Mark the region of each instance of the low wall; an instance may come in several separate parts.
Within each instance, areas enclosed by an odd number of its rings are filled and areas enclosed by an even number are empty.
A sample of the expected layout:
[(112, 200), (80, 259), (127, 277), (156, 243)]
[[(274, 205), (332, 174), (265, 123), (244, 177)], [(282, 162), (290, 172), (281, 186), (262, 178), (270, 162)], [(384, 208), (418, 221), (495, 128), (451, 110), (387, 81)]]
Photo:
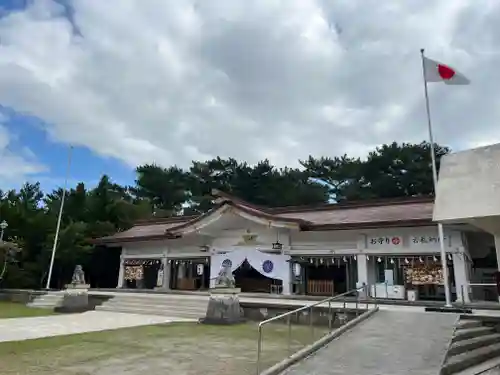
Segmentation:
[[(329, 317), (331, 312), (333, 315), (332, 327), (337, 327), (351, 320), (364, 313), (366, 309), (345, 309), (336, 308), (320, 307), (317, 306), (312, 309), (312, 317), (310, 310), (304, 310), (290, 316), (291, 323), (295, 325), (308, 325), (312, 324), (316, 326), (329, 326)], [(270, 300), (269, 304), (262, 303), (256, 304), (246, 302), (240, 303), (244, 316), (248, 320), (259, 322), (297, 309), (295, 305), (286, 306), (273, 304)], [(276, 322), (285, 324), (288, 322), (287, 318)]]
[(19, 289), (2, 289), (0, 292), (0, 301), (5, 301), (12, 302), (21, 303), (25, 304), (30, 302), (36, 297), (47, 293), (44, 291), (31, 290)]
[[(0, 291), (0, 301), (11, 302), (26, 304), (33, 301), (37, 297), (46, 294), (48, 292), (39, 290), (11, 289), (4, 289)], [(83, 311), (95, 310), (95, 307), (100, 305), (114, 296), (108, 295), (96, 295), (88, 294), (88, 306)], [(67, 312), (65, 311), (58, 311), (60, 312)], [(57, 311), (57, 307), (55, 310)]]

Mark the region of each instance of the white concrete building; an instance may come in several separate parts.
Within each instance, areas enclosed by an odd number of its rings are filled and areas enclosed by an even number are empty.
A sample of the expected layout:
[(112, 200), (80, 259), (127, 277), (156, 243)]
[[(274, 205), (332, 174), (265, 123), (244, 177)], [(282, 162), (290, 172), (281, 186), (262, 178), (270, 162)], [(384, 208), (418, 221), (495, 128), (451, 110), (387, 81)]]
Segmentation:
[[(138, 223), (131, 229), (96, 241), (103, 245), (121, 247), (121, 261), (117, 284), (118, 288), (176, 289), (190, 291), (208, 289), (224, 262), (230, 262), (238, 285), (245, 292), (323, 295), (338, 294), (364, 284), (370, 285), (373, 293), (382, 298), (444, 300), (444, 294), (437, 226), (432, 220), (433, 200), (429, 198), (417, 198), (306, 207), (264, 208), (252, 205), (220, 192), (214, 192), (218, 199), (216, 207), (206, 214), (196, 217), (178, 217)], [(445, 244), (453, 295), (457, 300), (470, 301), (470, 280), (488, 279), (488, 270), (497, 268), (489, 259), (493, 242), (490, 235), (466, 223), (456, 222), (445, 227)], [(496, 296), (480, 295), (480, 299), (496, 299)], [(481, 272), (473, 265), (476, 260), (481, 264)]]

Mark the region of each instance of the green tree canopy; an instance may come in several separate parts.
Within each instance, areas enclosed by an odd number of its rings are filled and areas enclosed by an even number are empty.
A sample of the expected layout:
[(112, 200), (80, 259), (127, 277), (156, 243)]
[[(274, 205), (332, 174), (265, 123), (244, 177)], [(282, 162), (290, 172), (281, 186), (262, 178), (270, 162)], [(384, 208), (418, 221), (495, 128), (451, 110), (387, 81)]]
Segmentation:
[[(214, 205), (211, 191), (215, 188), (253, 204), (268, 207), (321, 204), (326, 202), (433, 195), (433, 186), (431, 168), (430, 147), (428, 143), (413, 144), (396, 142), (376, 148), (363, 159), (350, 157), (348, 155), (313, 157), (300, 161), (301, 168), (276, 168), (267, 159), (253, 165), (230, 158), (216, 158), (204, 161), (194, 161), (189, 169), (184, 169), (177, 166), (164, 167), (153, 164), (138, 166), (136, 170), (137, 177), (134, 186), (122, 186), (113, 182), (110, 176), (103, 175), (97, 185), (89, 188), (82, 182), (67, 190), (55, 262), (53, 287), (61, 286), (69, 281), (75, 265), (80, 263), (88, 270), (99, 269), (102, 275), (110, 265), (118, 262), (118, 253), (94, 247), (88, 239), (109, 235), (127, 229), (137, 220), (155, 217), (205, 213)], [(0, 244), (0, 272), (6, 263), (6, 270), (2, 282), (2, 286), (38, 288), (43, 286), (46, 279), (63, 192), (62, 187), (47, 193), (42, 192), (39, 183), (26, 183), (17, 190), (0, 191), (0, 221), (5, 220), (9, 224), (4, 233), (4, 243)], [(6, 262), (7, 250), (12, 244), (23, 250)], [(436, 145), (438, 159), (450, 150), (445, 147)], [(101, 277), (91, 273), (91, 283), (102, 283), (93, 279)]]

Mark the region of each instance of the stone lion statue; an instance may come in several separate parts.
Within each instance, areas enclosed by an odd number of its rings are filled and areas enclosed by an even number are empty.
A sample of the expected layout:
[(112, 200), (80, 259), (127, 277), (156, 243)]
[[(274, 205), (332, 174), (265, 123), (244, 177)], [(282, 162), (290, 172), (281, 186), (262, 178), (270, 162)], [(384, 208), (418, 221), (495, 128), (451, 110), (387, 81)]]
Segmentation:
[(81, 285), (85, 284), (85, 275), (83, 269), (81, 265), (76, 265), (72, 278), (72, 284), (76, 284)]
[(221, 287), (234, 288), (235, 286), (235, 280), (231, 270), (231, 266), (226, 264), (223, 264), (220, 271), (219, 272), (217, 277), (215, 283), (217, 287)]

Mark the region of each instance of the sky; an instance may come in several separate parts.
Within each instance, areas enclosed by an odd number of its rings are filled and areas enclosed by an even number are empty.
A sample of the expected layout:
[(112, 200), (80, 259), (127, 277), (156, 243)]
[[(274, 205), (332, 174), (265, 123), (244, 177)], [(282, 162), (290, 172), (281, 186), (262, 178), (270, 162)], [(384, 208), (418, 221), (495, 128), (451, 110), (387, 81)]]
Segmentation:
[(69, 144), (74, 146), (69, 184), (83, 181), (93, 185), (104, 172), (120, 183), (133, 184), (135, 166), (146, 163), (188, 167), (192, 160), (204, 160), (217, 156), (235, 158), (253, 163), (268, 157), (276, 166), (295, 166), (307, 156), (364, 155), (377, 146), (389, 142), (419, 142), (427, 138), (420, 48), (425, 48), (427, 56), (456, 68), (471, 80), (470, 86), (430, 85), (430, 102), (436, 142), (458, 150), (500, 142), (500, 43), (500, 2), (493, 0), (390, 0), (382, 1), (369, 0), (177, 0), (0, 0), (0, 189), (17, 187), (26, 181), (39, 181), (48, 190), (64, 184)]

